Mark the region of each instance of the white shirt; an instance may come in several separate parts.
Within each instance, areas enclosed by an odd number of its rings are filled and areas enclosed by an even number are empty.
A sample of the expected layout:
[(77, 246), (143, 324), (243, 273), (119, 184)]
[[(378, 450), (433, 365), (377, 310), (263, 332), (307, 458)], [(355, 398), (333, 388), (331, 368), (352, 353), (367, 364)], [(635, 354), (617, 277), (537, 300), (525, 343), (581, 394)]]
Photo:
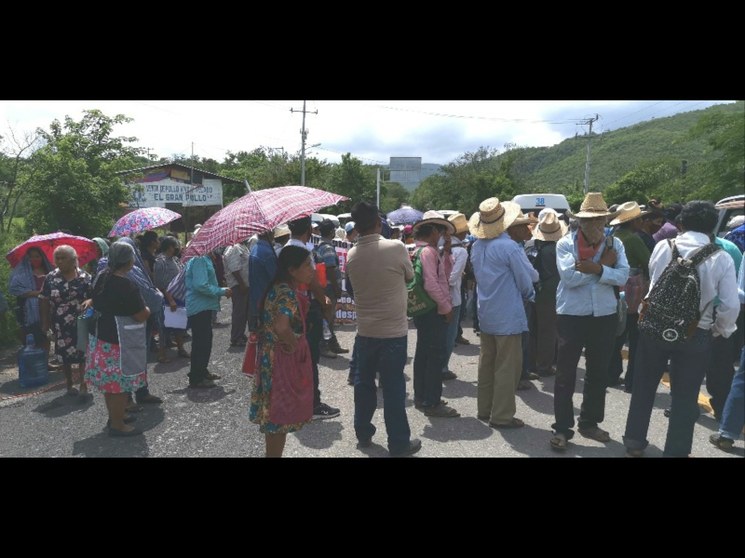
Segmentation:
[[(287, 241), (287, 242), (282, 248), (286, 246), (295, 246), (307, 249), (308, 251), (313, 252), (314, 246), (312, 242), (306, 243), (292, 237)], [(314, 270), (316, 269), (315, 261), (313, 257), (311, 257), (311, 263)]]
[[(699, 328), (707, 330), (711, 329), (714, 336), (721, 335), (727, 339), (736, 329), (735, 324), (739, 311), (736, 276), (733, 259), (724, 250), (720, 250), (704, 261), (698, 268), (701, 291), (700, 310), (703, 314), (698, 324)], [(653, 288), (663, 271), (672, 260), (672, 251), (666, 239), (656, 243), (649, 262), (650, 280), (650, 290)], [(700, 248), (711, 242), (707, 234), (688, 231), (677, 236), (675, 243), (682, 257), (689, 258)], [(712, 321), (715, 296), (721, 301), (716, 308), (716, 320)]]
[(462, 245), (461, 241), (453, 236), (451, 248), (451, 255), (453, 259), (453, 267), (449, 278), (450, 294), (453, 308), (462, 304), (461, 293), (461, 287), (463, 275), (468, 258), (468, 252)]
[(230, 246), (226, 249), (223, 258), (223, 262), (225, 269), (225, 277), (228, 287), (236, 287), (239, 283), (237, 279), (233, 276), (233, 272), (239, 272), (242, 279), (245, 285), (249, 285), (248, 273), (249, 249), (241, 243)]

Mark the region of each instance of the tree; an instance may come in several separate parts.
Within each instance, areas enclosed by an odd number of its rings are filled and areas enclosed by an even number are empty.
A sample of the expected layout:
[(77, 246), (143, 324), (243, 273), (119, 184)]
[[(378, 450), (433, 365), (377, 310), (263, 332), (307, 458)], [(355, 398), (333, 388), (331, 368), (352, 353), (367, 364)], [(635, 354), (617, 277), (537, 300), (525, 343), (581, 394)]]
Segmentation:
[(460, 211), (468, 216), (475, 212), (482, 201), (490, 197), (497, 197), (501, 200), (510, 200), (515, 194), (515, 188), (512, 177), (512, 167), (516, 158), (511, 152), (498, 158), (498, 150), (482, 147), (475, 152), (467, 152), (454, 162), (442, 167), (439, 174), (433, 175), (424, 180), (411, 196), (413, 206), (423, 211), (431, 209), (447, 209)]
[(343, 154), (341, 163), (331, 168), (326, 190), (331, 192), (349, 197), (353, 203), (363, 200), (375, 201), (377, 196), (376, 185), (376, 171), (374, 167), (363, 165), (360, 159), (353, 157), (351, 153)]
[(401, 204), (408, 203), (409, 193), (407, 189), (398, 182), (386, 182), (381, 185), (381, 195), (380, 208), (384, 213), (388, 213), (401, 207)]
[(696, 138), (705, 137), (710, 151), (718, 155), (706, 165), (704, 174), (705, 184), (694, 193), (698, 199), (711, 199), (715, 201), (725, 197), (742, 193), (745, 185), (745, 113), (745, 101), (738, 101), (736, 110), (729, 112), (712, 112), (703, 114), (690, 132), (690, 138)]
[(56, 119), (50, 126), (50, 131), (37, 130), (45, 144), (33, 154), (29, 161), (31, 169), (26, 186), (27, 196), (26, 228), (42, 233), (65, 229), (75, 234), (91, 237), (105, 235), (120, 212), (119, 204), (128, 201), (130, 193), (122, 180), (114, 173), (134, 166), (137, 156), (142, 154), (142, 149), (129, 146), (136, 138), (111, 136), (116, 125), (132, 121), (122, 114), (110, 118), (97, 110), (86, 110), (81, 121), (77, 122), (67, 116), (63, 125)]
[[(18, 202), (23, 192), (23, 188), (17, 188), (19, 182), (28, 170), (28, 157), (39, 144), (39, 136), (35, 133), (25, 133), (22, 137), (18, 137), (12, 127), (9, 132), (10, 140), (7, 150), (7, 155), (0, 150), (0, 192), (2, 196), (0, 200), (0, 231), (4, 230), (6, 217), (7, 219), (7, 232), (10, 231)], [(5, 139), (0, 135), (0, 141)]]
[(624, 203), (630, 201), (635, 201), (640, 204), (646, 204), (647, 200), (656, 196), (673, 201), (670, 197), (675, 190), (680, 191), (679, 186), (675, 187), (672, 185), (677, 185), (676, 166), (668, 161), (658, 161), (642, 165), (624, 175), (621, 179), (607, 187), (602, 194), (608, 205)]

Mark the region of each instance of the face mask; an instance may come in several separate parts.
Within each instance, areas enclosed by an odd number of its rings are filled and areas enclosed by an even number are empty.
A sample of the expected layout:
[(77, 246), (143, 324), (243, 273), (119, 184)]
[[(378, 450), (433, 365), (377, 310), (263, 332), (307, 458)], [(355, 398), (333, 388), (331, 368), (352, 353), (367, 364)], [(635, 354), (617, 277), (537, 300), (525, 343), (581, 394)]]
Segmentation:
[(599, 218), (595, 219), (579, 219), (579, 227), (584, 234), (588, 242), (593, 245), (598, 244), (603, 238), (605, 234), (605, 218)]

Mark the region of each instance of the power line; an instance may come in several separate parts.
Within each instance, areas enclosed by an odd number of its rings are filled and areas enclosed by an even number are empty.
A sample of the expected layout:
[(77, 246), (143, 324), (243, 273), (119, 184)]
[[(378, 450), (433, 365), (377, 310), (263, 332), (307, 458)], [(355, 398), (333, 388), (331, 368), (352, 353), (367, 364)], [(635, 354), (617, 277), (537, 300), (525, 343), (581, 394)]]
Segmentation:
[(564, 124), (572, 122), (576, 122), (581, 119), (570, 119), (558, 121), (537, 119), (524, 119), (512, 118), (492, 117), (473, 115), (459, 115), (453, 114), (419, 110), (403, 108), (377, 105), (378, 108), (389, 110), (422, 114), (441, 117), (463, 119), (471, 119), (506, 122), (542, 123), (549, 124)]

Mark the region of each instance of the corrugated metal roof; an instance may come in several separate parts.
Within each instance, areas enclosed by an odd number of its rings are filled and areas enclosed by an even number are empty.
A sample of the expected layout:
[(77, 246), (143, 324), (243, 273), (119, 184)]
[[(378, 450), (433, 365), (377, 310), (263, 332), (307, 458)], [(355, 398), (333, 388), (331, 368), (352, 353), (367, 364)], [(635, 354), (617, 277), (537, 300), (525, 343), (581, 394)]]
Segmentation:
[[(190, 172), (193, 167), (174, 162), (172, 163), (166, 163), (143, 167), (117, 172), (116, 175), (125, 175), (139, 173), (145, 171), (170, 167), (177, 167)], [(194, 171), (197, 171), (209, 177), (212, 177), (237, 184), (242, 184), (242, 181), (220, 175), (194, 167)]]

